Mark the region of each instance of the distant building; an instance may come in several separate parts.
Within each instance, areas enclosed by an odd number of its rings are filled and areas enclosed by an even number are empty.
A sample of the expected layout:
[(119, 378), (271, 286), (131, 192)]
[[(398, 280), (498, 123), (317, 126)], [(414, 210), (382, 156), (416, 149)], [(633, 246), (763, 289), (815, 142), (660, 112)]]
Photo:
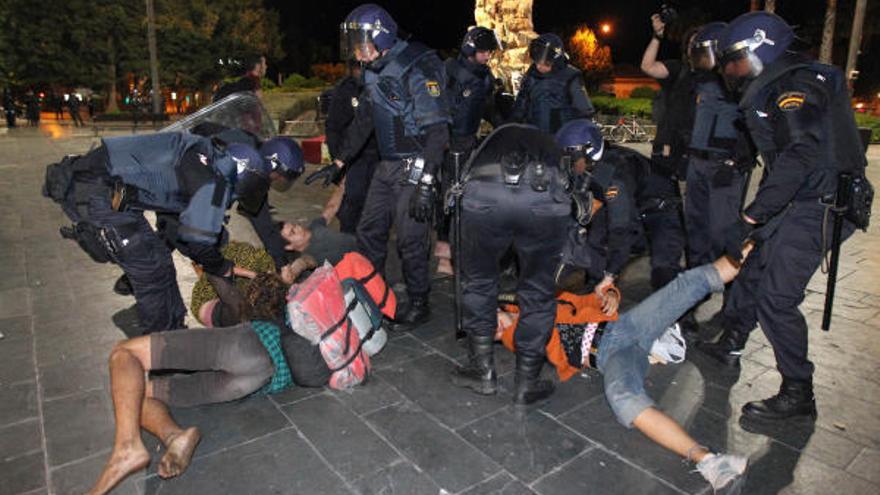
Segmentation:
[(654, 79), (644, 74), (636, 67), (631, 65), (621, 64), (614, 67), (611, 79), (601, 85), (601, 90), (614, 95), (619, 98), (628, 98), (634, 89), (638, 87), (649, 87), (659, 92), (660, 87), (659, 83)]

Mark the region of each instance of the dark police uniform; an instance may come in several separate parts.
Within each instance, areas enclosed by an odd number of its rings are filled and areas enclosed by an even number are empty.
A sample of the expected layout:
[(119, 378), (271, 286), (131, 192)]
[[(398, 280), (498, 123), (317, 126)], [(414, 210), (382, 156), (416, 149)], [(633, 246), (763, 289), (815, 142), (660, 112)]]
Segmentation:
[[(105, 138), (101, 147), (78, 159), (75, 168), (86, 173), (75, 174), (73, 185), (62, 207), (74, 222), (86, 221), (104, 230), (113, 247), (111, 259), (121, 267), (131, 281), (137, 303), (138, 316), (146, 332), (182, 328), (186, 310), (176, 280), (176, 271), (168, 248), (152, 229), (144, 217), (143, 211), (150, 210), (179, 216), (175, 246), (211, 274), (224, 275), (233, 265), (223, 258), (219, 250), (226, 210), (233, 200), (233, 187), (226, 178), (235, 174), (235, 164), (227, 154), (214, 148), (209, 139), (185, 133), (162, 133), (146, 136)], [(128, 198), (124, 207), (114, 207), (111, 201), (110, 184), (124, 185)]]
[[(555, 316), (555, 291), (554, 272), (559, 262), (571, 212), (571, 205), (559, 165), (559, 151), (553, 138), (533, 127), (519, 124), (507, 124), (494, 131), (476, 151), (468, 170), (462, 198), (462, 240), (463, 326), (468, 333), (479, 336), (494, 335), (497, 323), (496, 315), (500, 259), (512, 246), (520, 263), (517, 297), (521, 313), (516, 337), (516, 355), (542, 359)], [(499, 158), (506, 155), (520, 158), (510, 164)]]
[(409, 202), (416, 188), (408, 179), (418, 158), (424, 158), (424, 171), (433, 174), (441, 163), (448, 138), (449, 111), (445, 95), (446, 79), (443, 64), (434, 51), (418, 43), (399, 41), (384, 55), (365, 69), (365, 89), (372, 111), (357, 113), (340, 159), (347, 165), (374, 131), (378, 142), (381, 159), (371, 182), (357, 231), (359, 250), (379, 269), (384, 269), (390, 228), (394, 224), (408, 293), (411, 300), (425, 302), (430, 289), (429, 264), (429, 222), (418, 222), (408, 214)]
[(447, 85), (450, 110), (452, 121), (450, 128), (450, 150), (467, 154), (472, 151), (476, 143), (476, 137), (483, 117), (495, 125), (501, 124), (494, 111), (494, 92), (495, 80), (490, 68), (486, 65), (471, 61), (460, 54), (457, 58), (448, 58), (445, 63), (445, 68), (448, 81)]
[[(750, 84), (740, 103), (750, 133), (767, 167), (754, 201), (743, 212), (764, 227), (753, 235), (759, 242), (744, 264), (741, 272), (733, 284), (724, 313), (727, 329), (746, 336), (759, 322), (773, 348), (778, 367), (784, 378), (801, 382), (811, 381), (814, 367), (807, 357), (807, 323), (798, 308), (804, 298), (806, 287), (829, 246), (830, 238), (823, 240), (823, 227), (831, 232), (832, 215), (823, 224), (828, 204), (833, 204), (839, 172), (862, 174), (866, 163), (852, 113), (845, 77), (838, 68), (803, 59), (795, 55), (783, 55)], [(844, 239), (853, 233), (854, 226), (846, 220), (843, 231)]]
[(687, 172), (687, 188), (684, 208), (687, 231), (688, 265), (693, 267), (712, 262), (724, 252), (724, 228), (737, 219), (741, 209), (747, 172), (753, 162), (747, 139), (737, 129), (737, 123), (741, 118), (737, 103), (727, 94), (718, 75), (714, 73), (701, 73), (696, 76), (696, 107), (689, 149), (689, 164)]
[[(380, 157), (375, 134), (371, 134), (363, 148), (350, 161), (346, 161), (344, 195), (337, 216), (340, 223), (340, 232), (355, 233), (364, 205), (370, 183)], [(331, 156), (335, 158), (341, 155), (351, 126), (355, 120), (355, 112), (371, 112), (367, 99), (361, 97), (363, 85), (358, 78), (349, 75), (339, 83), (334, 90), (325, 126), (326, 140)]]
[(589, 250), (590, 267), (588, 271), (591, 279), (600, 280), (606, 275), (618, 276), (628, 261), (634, 247), (642, 238), (648, 242), (651, 256), (651, 283), (653, 288), (660, 288), (670, 281), (681, 271), (680, 258), (684, 243), (684, 237), (681, 226), (677, 189), (672, 188), (667, 178), (654, 172), (650, 160), (635, 151), (607, 143), (602, 159), (595, 164), (590, 183), (590, 191), (604, 204), (592, 219), (587, 235)]
[(529, 68), (524, 77), (514, 105), (511, 121), (531, 124), (546, 132), (554, 133), (565, 123), (574, 119), (591, 117), (594, 113), (594, 109), (585, 89), (581, 71), (569, 65), (557, 64), (548, 74), (541, 74), (534, 65)]

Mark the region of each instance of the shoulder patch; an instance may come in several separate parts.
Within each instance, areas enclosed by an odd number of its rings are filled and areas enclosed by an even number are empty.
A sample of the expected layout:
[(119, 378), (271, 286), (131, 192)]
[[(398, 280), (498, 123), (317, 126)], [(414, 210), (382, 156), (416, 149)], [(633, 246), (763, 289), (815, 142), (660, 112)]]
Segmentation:
[(619, 194), (619, 188), (616, 186), (612, 186), (607, 189), (605, 193), (605, 197), (607, 201), (611, 201), (615, 199)]
[(441, 92), (439, 83), (435, 80), (428, 80), (425, 84), (429, 95), (436, 98), (440, 96)]
[(806, 95), (805, 93), (793, 91), (781, 94), (776, 101), (778, 108), (783, 111), (792, 111), (800, 109), (803, 105)]

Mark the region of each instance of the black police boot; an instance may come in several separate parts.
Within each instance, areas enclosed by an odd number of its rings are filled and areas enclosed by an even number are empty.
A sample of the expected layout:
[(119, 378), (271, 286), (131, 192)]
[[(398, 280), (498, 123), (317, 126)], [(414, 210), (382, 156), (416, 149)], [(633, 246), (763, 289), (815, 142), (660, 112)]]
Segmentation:
[(127, 275), (124, 272), (116, 281), (113, 286), (113, 290), (116, 294), (124, 296), (129, 296), (133, 294), (133, 288), (129, 279)]
[(408, 331), (412, 329), (416, 326), (427, 321), (430, 316), (430, 307), (427, 297), (412, 297), (405, 311), (394, 320), (391, 328), (395, 331)]
[(469, 343), (469, 362), (464, 366), (456, 366), (451, 375), (452, 383), (459, 387), (468, 388), (479, 394), (486, 395), (494, 395), (497, 391), (497, 376), (494, 363), (494, 336), (483, 336), (471, 335), (468, 337)]
[(725, 330), (716, 342), (699, 342), (696, 347), (707, 355), (727, 366), (737, 368), (740, 366), (740, 357), (748, 339), (749, 333), (730, 330)]
[(778, 394), (765, 400), (749, 402), (742, 407), (743, 416), (751, 419), (776, 421), (795, 418), (810, 418), (814, 420), (817, 416), (817, 412), (813, 393), (812, 380), (797, 380), (784, 377)]
[(555, 386), (551, 381), (539, 379), (540, 373), (545, 360), (544, 356), (538, 357), (529, 357), (516, 354), (515, 384), (513, 396), (514, 405), (518, 407), (524, 407), (546, 399), (554, 392)]

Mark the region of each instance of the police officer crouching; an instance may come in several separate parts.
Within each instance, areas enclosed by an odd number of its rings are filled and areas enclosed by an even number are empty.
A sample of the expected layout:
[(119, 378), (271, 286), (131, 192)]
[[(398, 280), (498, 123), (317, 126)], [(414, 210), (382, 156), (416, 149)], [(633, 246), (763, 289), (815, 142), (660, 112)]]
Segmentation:
[(117, 263), (130, 280), (137, 303), (137, 314), (146, 333), (182, 328), (186, 311), (177, 283), (175, 270), (168, 246), (152, 229), (142, 213), (147, 210), (176, 215), (180, 219), (174, 234), (175, 247), (202, 267), (207, 273), (229, 277), (233, 274), (233, 265), (221, 255), (219, 247), (224, 235), (225, 212), (236, 201), (246, 211), (257, 212), (265, 201), (270, 184), (271, 165), (252, 147), (241, 144), (222, 145), (207, 138), (183, 132), (138, 136), (105, 138), (101, 146), (81, 157), (74, 156), (47, 167), (44, 194), (60, 204), (64, 212), (75, 223), (73, 227), (62, 229), (63, 234), (76, 240), (95, 261)]
[(515, 101), (511, 117), (511, 121), (531, 124), (548, 133), (555, 133), (562, 125), (571, 120), (579, 118), (590, 118), (595, 112), (585, 89), (581, 71), (570, 65), (561, 40), (557, 34), (546, 33), (531, 41), (529, 51), (532, 63), (524, 77)]
[(463, 323), (469, 346), (469, 363), (452, 371), (452, 382), (458, 386), (469, 388), (480, 394), (494, 394), (498, 390), (493, 351), (501, 256), (512, 246), (520, 263), (517, 299), (520, 309), (519, 326), (515, 336), (516, 360), (514, 404), (524, 406), (548, 397), (554, 390), (552, 382), (538, 379), (545, 359), (545, 346), (553, 326), (556, 311), (554, 271), (559, 262), (571, 211), (571, 200), (566, 188), (568, 181), (559, 167), (560, 155), (553, 137), (533, 127), (520, 124), (506, 124), (491, 133), (474, 153), (464, 174), (463, 194), (460, 199), (462, 211), (462, 245)]
[(446, 81), (442, 63), (434, 51), (419, 43), (405, 41), (397, 38), (397, 25), (389, 13), (375, 4), (364, 4), (352, 10), (341, 27), (343, 48), (365, 65), (365, 92), (372, 112), (358, 112), (354, 126), (356, 134), (349, 135), (337, 165), (346, 165), (366, 141), (371, 133), (376, 132), (381, 159), (372, 180), (357, 231), (359, 250), (380, 270), (384, 270), (389, 232), (393, 223), (396, 227), (397, 242), (410, 304), (398, 317), (394, 329), (404, 330), (426, 321), (430, 314), (428, 296), (430, 289), (429, 264), (429, 230), (435, 206), (436, 187), (435, 177), (449, 139), (448, 125), (450, 121), (447, 100), (444, 94)]
[[(673, 279), (679, 271), (680, 247), (684, 242), (680, 226), (679, 200), (674, 189), (661, 187), (670, 183), (667, 178), (657, 173), (650, 160), (636, 151), (604, 142), (600, 128), (589, 119), (579, 119), (567, 123), (556, 135), (557, 142), (571, 163), (575, 191), (586, 190), (602, 205), (596, 212), (586, 211), (580, 215), (591, 214), (580, 223), (591, 222), (586, 234), (570, 240), (576, 245), (569, 251), (580, 263), (572, 263), (556, 276), (559, 280), (573, 274), (576, 268), (586, 269), (589, 280), (601, 280), (595, 289), (597, 293), (602, 292), (616, 280), (629, 260), (634, 248), (644, 237), (650, 248), (651, 284), (655, 291)], [(580, 209), (588, 209), (590, 202), (580, 204)]]
[[(731, 288), (724, 314), (729, 352), (739, 354), (751, 330), (759, 323), (772, 346), (783, 383), (777, 395), (765, 400), (750, 402), (743, 407), (744, 418), (779, 420), (800, 417), (813, 418), (817, 415), (812, 384), (814, 367), (808, 358), (808, 325), (798, 307), (804, 299), (806, 287), (830, 245), (830, 240), (822, 232), (831, 231), (832, 210), (841, 172), (863, 179), (866, 160), (853, 117), (845, 76), (839, 69), (787, 51), (795, 37), (792, 29), (781, 17), (765, 12), (753, 12), (734, 19), (720, 37), (722, 73), (728, 85), (741, 95), (740, 106), (744, 113), (749, 132), (766, 165), (766, 172), (753, 201), (726, 230), (726, 252), (737, 260), (742, 242), (749, 237), (756, 241), (756, 247), (745, 261), (741, 273)], [(852, 234), (855, 225), (845, 215), (842, 239)]]

